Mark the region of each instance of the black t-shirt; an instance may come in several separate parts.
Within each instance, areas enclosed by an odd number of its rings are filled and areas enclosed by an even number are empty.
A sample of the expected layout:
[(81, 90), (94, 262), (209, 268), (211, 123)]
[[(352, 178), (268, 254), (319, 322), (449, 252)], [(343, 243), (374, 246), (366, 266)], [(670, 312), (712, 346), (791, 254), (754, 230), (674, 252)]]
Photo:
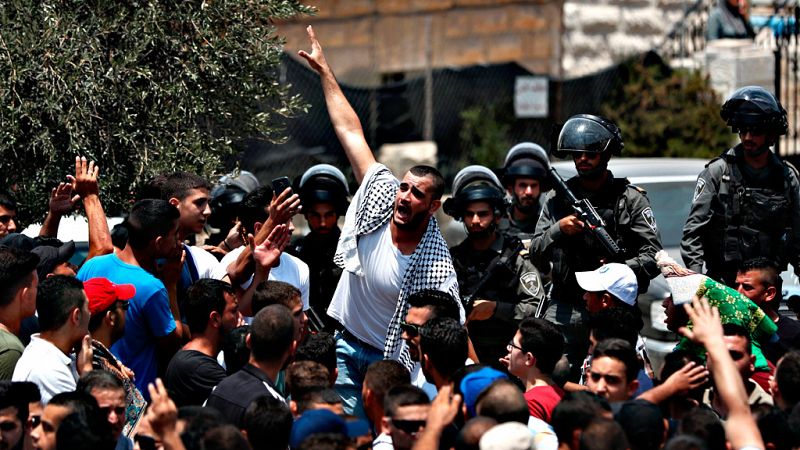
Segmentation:
[(170, 396), (178, 407), (192, 405), (202, 405), (209, 396), (212, 390), (220, 381), (226, 377), (226, 373), (216, 360), (196, 350), (181, 350), (174, 355), (167, 368), (164, 380)]

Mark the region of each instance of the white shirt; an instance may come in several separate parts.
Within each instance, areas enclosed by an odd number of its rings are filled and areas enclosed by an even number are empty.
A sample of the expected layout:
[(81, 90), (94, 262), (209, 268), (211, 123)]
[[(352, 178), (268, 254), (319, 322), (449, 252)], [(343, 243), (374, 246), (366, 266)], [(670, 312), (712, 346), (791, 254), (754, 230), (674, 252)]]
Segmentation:
[[(279, 265), (270, 269), (268, 280), (285, 282), (294, 286), (300, 290), (304, 311), (309, 309), (309, 270), (308, 265), (298, 258), (283, 252), (280, 257)], [(222, 279), (227, 275), (227, 270), (230, 264), (234, 263), (239, 256), (246, 248), (241, 246), (226, 254), (212, 274), (211, 278)], [(251, 275), (247, 282), (243, 283), (240, 288), (244, 289), (249, 288), (252, 282), (253, 276)]]
[(29, 381), (34, 383), (39, 387), (43, 405), (47, 404), (54, 395), (63, 392), (74, 391), (79, 377), (74, 358), (65, 354), (52, 343), (40, 338), (38, 333), (32, 335), (31, 341), (18, 361), (12, 376), (12, 381)]
[(198, 273), (198, 279), (209, 278), (213, 278), (213, 274), (218, 270), (220, 263), (211, 253), (197, 246), (184, 246), (190, 252), (192, 260)]
[(354, 336), (377, 349), (383, 349), (389, 324), (396, 308), (405, 272), (409, 265), (411, 255), (403, 255), (392, 243), (390, 226), (388, 222), (375, 231), (360, 237), (357, 249), (364, 275), (359, 276), (347, 271), (343, 271), (330, 305), (328, 309), (328, 315), (339, 321)]

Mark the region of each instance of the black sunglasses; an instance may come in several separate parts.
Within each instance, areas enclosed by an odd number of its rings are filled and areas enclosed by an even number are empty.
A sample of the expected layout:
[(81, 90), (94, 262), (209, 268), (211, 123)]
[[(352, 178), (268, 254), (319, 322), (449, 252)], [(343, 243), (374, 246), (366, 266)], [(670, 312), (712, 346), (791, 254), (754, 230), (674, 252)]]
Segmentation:
[(412, 324), (402, 321), (400, 324), (401, 331), (405, 332), (408, 336), (412, 338), (418, 336), (419, 332), (420, 326)]
[(30, 428), (32, 429), (37, 427), (41, 422), (41, 415), (34, 415), (29, 417), (28, 422)]
[(399, 420), (391, 419), (391, 422), (394, 427), (408, 434), (415, 434), (419, 432), (421, 428), (425, 426), (426, 420)]
[(0, 431), (7, 432), (13, 431), (17, 429), (18, 425), (16, 421), (14, 420), (10, 421), (0, 422)]
[(134, 437), (134, 441), (139, 444), (139, 448), (142, 450), (156, 450), (156, 440), (152, 437), (138, 434)]

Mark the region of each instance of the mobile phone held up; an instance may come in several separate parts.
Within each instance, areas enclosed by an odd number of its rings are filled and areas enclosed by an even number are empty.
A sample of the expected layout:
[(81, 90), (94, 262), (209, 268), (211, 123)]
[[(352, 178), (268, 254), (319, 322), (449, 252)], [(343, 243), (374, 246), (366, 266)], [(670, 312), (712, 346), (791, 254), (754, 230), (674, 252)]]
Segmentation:
[(291, 187), (291, 183), (288, 177), (284, 176), (272, 180), (272, 186), (275, 196), (280, 195), (286, 189)]

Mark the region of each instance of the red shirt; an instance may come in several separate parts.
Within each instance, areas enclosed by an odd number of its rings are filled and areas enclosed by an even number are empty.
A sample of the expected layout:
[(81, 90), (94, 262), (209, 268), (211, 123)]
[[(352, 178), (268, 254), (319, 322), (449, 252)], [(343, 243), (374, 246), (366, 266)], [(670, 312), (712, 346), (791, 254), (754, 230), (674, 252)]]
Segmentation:
[(559, 403), (565, 392), (557, 386), (540, 386), (529, 389), (524, 395), (529, 407), (529, 412), (531, 416), (542, 420), (548, 423), (550, 422), (553, 409)]

